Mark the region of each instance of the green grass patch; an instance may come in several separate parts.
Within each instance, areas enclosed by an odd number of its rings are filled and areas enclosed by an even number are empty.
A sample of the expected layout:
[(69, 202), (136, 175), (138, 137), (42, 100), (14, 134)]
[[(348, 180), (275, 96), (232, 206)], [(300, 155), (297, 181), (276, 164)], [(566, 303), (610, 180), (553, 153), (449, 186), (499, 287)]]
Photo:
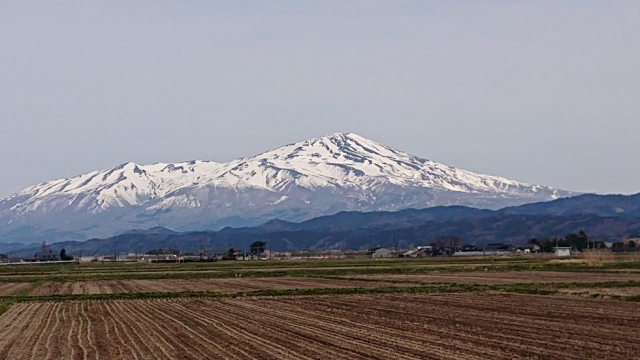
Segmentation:
[(631, 295), (633, 296), (628, 296), (624, 299), (627, 301), (636, 302), (640, 302), (640, 295)]

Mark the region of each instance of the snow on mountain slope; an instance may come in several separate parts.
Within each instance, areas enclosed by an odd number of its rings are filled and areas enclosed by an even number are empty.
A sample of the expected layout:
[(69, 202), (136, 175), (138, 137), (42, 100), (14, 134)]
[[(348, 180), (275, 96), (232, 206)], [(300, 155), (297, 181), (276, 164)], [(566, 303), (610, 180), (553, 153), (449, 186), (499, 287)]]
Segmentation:
[(81, 232), (87, 236), (99, 236), (136, 227), (164, 225), (180, 228), (216, 227), (228, 225), (249, 224), (275, 217), (291, 220), (301, 220), (342, 210), (395, 210), (410, 207), (424, 207), (453, 204), (492, 208), (553, 199), (572, 194), (547, 187), (522, 183), (496, 176), (485, 175), (454, 168), (392, 149), (357, 135), (339, 133), (289, 145), (248, 158), (242, 158), (226, 163), (199, 161), (170, 164), (139, 165), (127, 163), (111, 169), (96, 171), (67, 179), (50, 181), (27, 188), (0, 202), (0, 241), (3, 234), (22, 234), (24, 226), (59, 231)]
[(437, 188), (460, 192), (493, 192), (518, 195), (525, 188), (535, 192), (545, 188), (513, 181), (500, 177), (484, 175), (457, 169), (400, 152), (354, 134), (334, 134), (330, 136), (290, 145), (249, 158), (236, 160), (224, 165), (222, 172), (214, 182), (218, 185), (236, 186), (245, 185), (265, 188), (275, 191), (281, 191), (291, 184), (309, 188), (320, 186), (326, 187), (336, 186), (358, 188), (366, 190), (385, 183), (404, 186), (418, 186), (426, 188)]
[(200, 174), (215, 170), (219, 165), (213, 162), (190, 162), (179, 164), (158, 164), (143, 166), (132, 163), (123, 164), (111, 169), (92, 172), (68, 179), (50, 181), (24, 189), (1, 203), (14, 203), (10, 209), (18, 213), (38, 210), (42, 206), (46, 206), (49, 201), (55, 198), (65, 197), (65, 201), (58, 205), (63, 207), (82, 208), (94, 213), (104, 211), (111, 207), (123, 207), (142, 204), (148, 201), (162, 197), (176, 189), (197, 183)]

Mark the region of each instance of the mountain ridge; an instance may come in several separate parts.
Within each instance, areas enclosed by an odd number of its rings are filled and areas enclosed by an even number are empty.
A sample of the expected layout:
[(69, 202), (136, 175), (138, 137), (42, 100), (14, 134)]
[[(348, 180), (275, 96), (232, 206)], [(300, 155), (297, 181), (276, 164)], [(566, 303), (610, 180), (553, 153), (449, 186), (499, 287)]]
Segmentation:
[(291, 221), (301, 221), (346, 210), (365, 211), (396, 210), (448, 205), (461, 205), (492, 209), (575, 195), (570, 192), (455, 168), (393, 149), (352, 133), (335, 133), (327, 136), (290, 144), (250, 157), (244, 157), (225, 163), (197, 160), (178, 163), (157, 163), (145, 166), (130, 162), (109, 169), (94, 171), (67, 179), (59, 179), (28, 187), (0, 202), (0, 238), (24, 242), (26, 236), (37, 237), (42, 234), (75, 233), (78, 239), (111, 235), (137, 227), (165, 226), (179, 230), (216, 229), (226, 226), (258, 225), (275, 218)]
[[(273, 250), (299, 251), (304, 249), (323, 250), (356, 249), (369, 246), (398, 246), (425, 245), (447, 236), (459, 237), (462, 243), (478, 245), (495, 242), (524, 244), (531, 238), (551, 238), (584, 231), (592, 238), (601, 241), (618, 241), (622, 239), (640, 237), (640, 215), (633, 212), (640, 204), (640, 194), (629, 196), (605, 195), (586, 195), (535, 204), (536, 213), (530, 210), (530, 204), (493, 211), (460, 206), (438, 207), (423, 209), (408, 209), (392, 212), (341, 212), (296, 223), (275, 219), (255, 227), (233, 228), (229, 227), (216, 231), (177, 232), (163, 228), (137, 229), (109, 238), (88, 240), (84, 242), (70, 241), (52, 244), (53, 249), (67, 248), (87, 254), (112, 252), (115, 243), (122, 252), (146, 251), (162, 247), (172, 247), (187, 252), (197, 252), (200, 248), (223, 253), (230, 247), (245, 249), (252, 241), (266, 241)], [(0, 244), (0, 251), (26, 256), (39, 248), (39, 243), (21, 248), (11, 244)], [(564, 212), (558, 215), (554, 214), (559, 208), (582, 209), (581, 213)], [(600, 209), (610, 209), (600, 214), (593, 213)], [(620, 212), (619, 208), (625, 209), (627, 213)]]

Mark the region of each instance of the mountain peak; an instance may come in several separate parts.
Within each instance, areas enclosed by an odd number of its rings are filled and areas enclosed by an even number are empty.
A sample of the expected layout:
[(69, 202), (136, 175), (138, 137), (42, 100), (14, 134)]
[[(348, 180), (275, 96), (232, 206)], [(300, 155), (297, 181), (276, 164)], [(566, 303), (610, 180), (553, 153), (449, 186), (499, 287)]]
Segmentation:
[(128, 162), (106, 170), (95, 171), (68, 179), (55, 180), (30, 187), (0, 202), (0, 236), (5, 232), (20, 232), (20, 226), (40, 224), (46, 230), (58, 225), (66, 231), (80, 231), (90, 237), (108, 235), (96, 231), (127, 230), (133, 227), (167, 226), (178, 230), (216, 226), (242, 226), (277, 218), (289, 221), (300, 221), (341, 211), (362, 211), (395, 210), (446, 205), (462, 205), (494, 209), (506, 206), (554, 199), (572, 194), (544, 186), (532, 185), (494, 176), (458, 169), (396, 150), (354, 133), (336, 133), (288, 145), (253, 156), (224, 163), (197, 161), (144, 165)]
[(403, 152), (395, 150), (379, 143), (354, 133), (334, 133), (323, 137), (315, 138), (296, 143), (261, 154), (267, 157), (292, 159), (296, 158), (301, 159), (306, 159), (312, 163), (316, 163), (320, 161), (334, 165), (340, 163), (350, 166), (372, 164), (382, 162), (390, 166), (402, 166), (402, 163), (411, 162), (417, 162), (422, 163), (427, 161)]
[(373, 140), (367, 138), (358, 134), (350, 132), (336, 132), (323, 137), (307, 140), (307, 142), (323, 141), (327, 142), (340, 143), (364, 143), (375, 144), (379, 146), (383, 146), (382, 145)]
[(356, 140), (361, 140), (372, 141), (358, 134), (350, 132), (336, 132), (323, 137), (325, 138), (336, 139), (347, 140), (351, 139)]

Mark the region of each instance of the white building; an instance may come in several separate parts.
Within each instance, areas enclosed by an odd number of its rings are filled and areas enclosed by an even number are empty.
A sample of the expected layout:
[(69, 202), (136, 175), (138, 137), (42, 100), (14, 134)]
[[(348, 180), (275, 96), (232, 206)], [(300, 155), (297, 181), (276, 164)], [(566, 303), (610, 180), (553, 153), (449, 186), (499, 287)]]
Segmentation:
[(571, 248), (569, 247), (555, 247), (554, 249), (556, 258), (557, 257), (570, 257), (571, 253)]
[(392, 250), (385, 248), (379, 248), (372, 252), (371, 256), (372, 258), (376, 258), (389, 257), (393, 252)]

